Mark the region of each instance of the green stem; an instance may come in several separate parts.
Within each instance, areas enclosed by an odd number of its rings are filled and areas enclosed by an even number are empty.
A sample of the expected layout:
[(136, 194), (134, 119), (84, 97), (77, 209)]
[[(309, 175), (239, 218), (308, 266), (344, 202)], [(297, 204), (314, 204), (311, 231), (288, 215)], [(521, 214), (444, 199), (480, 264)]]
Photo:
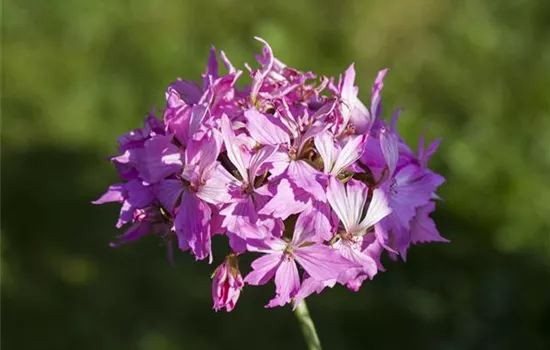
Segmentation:
[(294, 312), (298, 320), (308, 348), (310, 350), (322, 350), (319, 338), (316, 331), (315, 326), (312, 320), (307, 307), (305, 300), (302, 300), (296, 308)]

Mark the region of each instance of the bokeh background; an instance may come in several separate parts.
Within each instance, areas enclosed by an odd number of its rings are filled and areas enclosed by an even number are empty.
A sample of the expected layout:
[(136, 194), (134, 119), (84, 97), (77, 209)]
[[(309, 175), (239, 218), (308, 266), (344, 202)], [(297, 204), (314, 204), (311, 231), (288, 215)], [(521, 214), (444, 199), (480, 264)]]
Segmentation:
[(435, 216), (441, 232), (453, 242), (412, 247), (407, 264), (385, 261), (388, 269), (355, 293), (339, 288), (310, 297), (309, 305), (326, 349), (550, 349), (550, 1), (546, 0), (421, 0), (349, 1), (281, 0), (272, 2), (224, 0), (94, 0), (4, 0), (2, 21), (1, 236), (1, 340), (3, 349), (301, 349), (305, 345), (289, 308), (263, 309), (275, 290), (271, 286), (245, 289), (237, 308), (231, 314), (212, 312), (209, 275), (215, 266), (196, 262), (187, 254), (177, 254), (174, 267), (167, 262), (164, 247), (152, 237), (114, 250), (107, 245), (116, 234), (117, 205), (95, 206), (90, 204), (117, 176), (106, 158), (115, 152), (116, 136), (136, 127), (154, 104), (162, 108), (165, 87), (177, 77), (193, 79), (203, 72), (210, 44), (225, 50), (234, 63), (242, 67), (261, 47), (253, 38), (257, 34), (270, 42), (278, 58), (290, 65), (332, 76), (343, 72), (352, 61), (356, 63), (361, 99), (368, 100), (373, 79), (380, 68), (390, 67), (383, 93), (385, 111), (405, 106), (399, 130), (412, 145), (425, 129), (429, 139), (441, 136), (445, 139), (431, 165), (448, 179), (439, 192), (444, 199)]

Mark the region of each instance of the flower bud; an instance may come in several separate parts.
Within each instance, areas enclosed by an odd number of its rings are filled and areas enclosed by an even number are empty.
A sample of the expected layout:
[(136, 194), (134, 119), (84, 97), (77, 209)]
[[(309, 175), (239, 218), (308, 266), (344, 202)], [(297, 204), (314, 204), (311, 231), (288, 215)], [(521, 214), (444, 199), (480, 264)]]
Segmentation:
[(236, 304), (244, 284), (241, 274), (238, 268), (238, 264), (237, 255), (231, 254), (226, 257), (224, 262), (216, 268), (212, 278), (212, 292), (214, 307), (217, 312), (224, 307), (228, 311), (232, 311)]

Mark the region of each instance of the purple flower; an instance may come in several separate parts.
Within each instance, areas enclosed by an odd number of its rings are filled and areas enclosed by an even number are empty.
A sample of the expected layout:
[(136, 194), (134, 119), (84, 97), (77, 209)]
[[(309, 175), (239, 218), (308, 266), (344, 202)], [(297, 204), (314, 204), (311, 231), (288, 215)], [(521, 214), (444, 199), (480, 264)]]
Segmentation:
[(337, 179), (331, 177), (328, 189), (327, 196), (329, 203), (338, 216), (343, 225), (342, 229), (337, 235), (337, 239), (333, 245), (346, 258), (359, 264), (361, 268), (347, 270), (345, 275), (341, 277), (340, 281), (352, 289), (357, 290), (363, 280), (367, 278), (372, 278), (377, 272), (379, 257), (372, 257), (365, 235), (369, 233), (368, 230), (393, 211), (388, 205), (386, 195), (379, 189), (372, 190), (369, 204), (366, 208), (366, 202), (369, 196), (369, 189), (362, 183), (352, 179), (345, 186)]
[(226, 184), (231, 175), (216, 161), (221, 145), (221, 137), (214, 131), (211, 136), (206, 136), (200, 141), (191, 140), (185, 152), (185, 167), (173, 178), (166, 179), (158, 183), (156, 187), (156, 195), (165, 209), (173, 215), (175, 232), (178, 238), (179, 246), (181, 250), (191, 249), (197, 259), (203, 259), (209, 256), (212, 262), (211, 245), (211, 237), (212, 205), (218, 205), (227, 201), (229, 197), (226, 191)]
[(435, 192), (445, 179), (427, 166), (440, 143), (439, 139), (424, 147), (424, 136), (420, 138), (418, 151), (414, 152), (399, 135), (397, 125), (400, 109), (396, 110), (388, 122), (383, 118), (381, 93), (387, 69), (380, 71), (373, 83), (369, 107), (359, 100), (353, 63), (340, 77), (335, 78), (297, 70), (278, 60), (266, 40), (255, 38), (263, 45), (254, 65), (245, 65), (250, 78), (247, 84), (236, 84), (244, 73), (235, 67), (224, 52), (211, 48), (204, 73), (195, 81), (176, 78), (165, 91), (166, 103), (159, 120), (151, 110), (141, 128), (128, 132), (118, 139), (118, 155), (110, 158), (123, 181), (111, 186), (94, 204), (114, 202), (122, 205), (116, 227), (127, 229), (111, 246), (117, 246), (150, 234), (166, 240), (170, 249), (174, 237), (179, 251), (188, 251), (198, 260), (214, 261), (212, 240), (222, 236), (231, 252), (214, 272), (212, 290), (215, 310), (234, 308), (244, 284), (237, 266), (237, 256), (254, 253), (264, 254), (252, 262), (252, 270), (244, 280), (250, 285), (262, 285), (274, 279), (277, 294), (266, 306), (282, 306), (293, 300), (295, 305), (308, 296), (339, 284), (356, 291), (368, 280), (385, 270), (380, 261), (384, 254), (405, 259), (410, 245), (427, 242), (448, 242), (439, 233), (431, 216), (440, 197)]
[(229, 312), (233, 310), (239, 298), (242, 289), (244, 285), (243, 279), (238, 267), (237, 255), (232, 254), (227, 256), (224, 262), (216, 268), (212, 278), (212, 294), (214, 305), (214, 309), (217, 311), (224, 308)]
[(161, 236), (166, 236), (170, 231), (171, 227), (170, 223), (154, 203), (154, 197), (151, 188), (142, 184), (139, 180), (134, 179), (124, 184), (117, 184), (110, 186), (106, 193), (101, 196), (98, 200), (91, 202), (95, 204), (101, 204), (111, 202), (117, 202), (122, 203), (119, 219), (116, 226), (119, 228), (130, 222), (130, 227), (126, 230), (124, 234), (118, 237), (117, 242), (111, 243), (111, 246), (115, 247), (121, 244), (133, 241), (151, 233)]
[(276, 288), (276, 297), (270, 301), (266, 307), (281, 306), (289, 302), (291, 297), (297, 292), (300, 286), (300, 281), (296, 262), (315, 280), (321, 282), (335, 279), (348, 269), (358, 265), (343, 258), (338, 251), (318, 242), (312, 224), (313, 219), (309, 212), (304, 212), (297, 219), (291, 241), (280, 238), (271, 238), (258, 242), (256, 246), (252, 245), (252, 249), (267, 254), (255, 260), (252, 264), (253, 271), (246, 276), (245, 280), (248, 284), (257, 285), (265, 284), (274, 277)]

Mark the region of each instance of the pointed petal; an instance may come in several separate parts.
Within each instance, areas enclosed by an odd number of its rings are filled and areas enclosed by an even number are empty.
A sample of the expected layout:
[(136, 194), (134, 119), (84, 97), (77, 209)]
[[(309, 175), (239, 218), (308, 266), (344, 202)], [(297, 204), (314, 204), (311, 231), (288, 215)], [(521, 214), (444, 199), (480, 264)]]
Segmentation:
[(177, 146), (170, 142), (174, 136), (168, 135), (156, 135), (145, 142), (141, 158), (137, 165), (141, 178), (145, 181), (151, 184), (157, 182), (174, 173), (181, 171), (183, 165), (182, 156)]
[(355, 216), (353, 213), (348, 210), (348, 201), (345, 187), (337, 178), (331, 177), (329, 181), (329, 185), (327, 191), (326, 197), (331, 207), (337, 215), (342, 222), (346, 230), (351, 230), (357, 224), (354, 220)]
[[(377, 237), (375, 232), (371, 232), (361, 237), (363, 238), (362, 249), (363, 254), (365, 254), (369, 256), (376, 262), (376, 266), (379, 271), (385, 271), (385, 270), (381, 262), (381, 256), (385, 248), (380, 242)], [(377, 226), (375, 225), (375, 231)]]
[[(402, 226), (392, 227), (392, 229), (390, 232), (390, 242), (391, 246), (399, 255), (404, 262), (407, 258), (407, 251), (409, 247), (411, 242), (410, 233), (411, 233), (409, 229)], [(395, 258), (396, 260), (398, 256), (396, 254)]]
[(316, 235), (315, 224), (315, 220), (316, 218), (312, 210), (308, 210), (301, 213), (298, 217), (296, 221), (294, 230), (292, 238), (292, 246), (298, 247), (305, 243), (310, 243), (318, 241), (318, 236)]
[(277, 177), (287, 170), (290, 160), (288, 153), (283, 151), (278, 150), (269, 158), (269, 162), (272, 167), (268, 170), (275, 179)]
[(357, 267), (358, 265), (343, 258), (339, 252), (327, 246), (320, 244), (316, 244), (311, 246), (296, 248), (294, 252), (297, 261), (311, 277), (319, 281), (324, 281), (337, 278), (341, 273), (347, 269)]
[(196, 105), (191, 108), (191, 113), (189, 122), (188, 135), (188, 139), (193, 139), (195, 134), (199, 131), (201, 125), (203, 125), (208, 112), (208, 107), (204, 105)]
[(248, 178), (251, 182), (255, 180), (258, 171), (267, 160), (277, 151), (278, 147), (270, 146), (264, 146), (251, 157), (248, 168)]
[(381, 98), (380, 93), (382, 89), (383, 85), (383, 80), (389, 69), (384, 69), (379, 71), (374, 84), (372, 88), (371, 107), (371, 111), (377, 120), (381, 113), (381, 107), (380, 102)]
[(154, 186), (154, 191), (155, 195), (161, 203), (161, 204), (168, 212), (172, 214), (174, 213), (174, 209), (184, 189), (182, 182), (178, 180), (172, 179), (168, 179), (162, 181), (158, 183)]
[[(374, 259), (369, 256), (361, 251), (361, 242), (357, 245), (352, 245), (344, 243), (340, 241), (334, 244), (334, 248), (338, 249), (338, 250), (343, 257), (353, 262), (357, 263), (357, 265), (361, 266), (360, 271), (366, 273), (371, 279), (377, 272), (377, 265)], [(349, 269), (352, 273), (352, 269)], [(349, 274), (350, 276), (354, 273)], [(354, 278), (355, 276), (350, 277)]]
[(264, 46), (262, 50), (263, 56), (261, 59), (260, 63), (262, 64), (262, 74), (264, 78), (271, 70), (273, 66), (274, 62), (274, 57), (273, 52), (269, 44), (263, 39), (259, 37), (254, 37), (256, 40), (264, 44)]
[(211, 210), (207, 204), (202, 201), (194, 194), (188, 191), (185, 191), (182, 198), (182, 202), (175, 216), (175, 227), (178, 238), (180, 249), (184, 250), (188, 246), (199, 261), (209, 256), (212, 262), (211, 247), (211, 237), (210, 226)]
[(350, 120), (354, 127), (357, 134), (361, 135), (368, 134), (371, 127), (373, 121), (371, 117), (370, 113), (366, 106), (355, 96), (353, 99), (353, 103), (354, 107), (351, 112)]
[(324, 202), (326, 197), (324, 188), (321, 186), (320, 179), (322, 174), (305, 162), (301, 160), (296, 161), (291, 161), (288, 167), (287, 172), (288, 177), (290, 181), (300, 188), (311, 194), (313, 197)]
[(355, 73), (354, 64), (351, 64), (349, 68), (345, 72), (341, 88), (341, 97), (342, 101), (340, 105), (340, 109), (342, 117), (342, 125), (345, 127), (348, 123), (351, 116), (351, 113), (354, 108), (354, 104), (356, 99), (357, 90), (354, 86), (355, 77)]
[(271, 253), (282, 252), (287, 248), (287, 242), (280, 238), (273, 236), (268, 228), (264, 225), (253, 226), (251, 225), (243, 225), (242, 229), (246, 232), (246, 235), (251, 238), (247, 238), (247, 250), (253, 252)]
[(363, 231), (377, 223), (392, 212), (392, 210), (388, 204), (388, 199), (385, 193), (380, 189), (378, 188), (373, 191), (373, 195), (366, 215), (360, 225)]
[(236, 71), (236, 69), (232, 64), (228, 58), (223, 50), (221, 51), (220, 52), (220, 57), (229, 74), (235, 73)]
[(418, 208), (416, 216), (411, 223), (411, 228), (410, 241), (414, 244), (418, 243), (431, 242), (451, 242), (445, 238), (440, 235), (433, 220), (429, 217), (430, 213), (435, 210), (435, 202), (429, 202), (429, 204)]
[(154, 201), (153, 188), (154, 187), (145, 185), (140, 181), (135, 179), (126, 183), (124, 186), (127, 196), (126, 200), (135, 208), (143, 208), (150, 205)]
[(216, 51), (214, 46), (212, 46), (210, 50), (207, 67), (206, 74), (212, 76), (213, 80), (217, 79), (218, 77), (218, 65)]
[[(200, 99), (202, 95), (202, 91), (195, 81), (188, 81), (182, 80), (178, 78), (175, 82), (171, 83), (169, 90), (173, 89), (173, 92), (177, 92), (178, 96), (173, 95), (170, 91), (167, 92), (167, 100), (179, 100), (180, 96), (184, 100), (186, 104), (196, 104)], [(172, 102), (170, 107), (175, 107), (175, 103)]]
[(319, 134), (314, 137), (314, 142), (316, 149), (323, 160), (324, 167), (324, 171), (326, 174), (330, 173), (335, 161), (336, 157), (337, 151), (334, 144), (334, 136), (330, 132), (326, 131), (320, 134)]
[(255, 207), (253, 202), (250, 196), (239, 198), (233, 198), (229, 205), (223, 208), (219, 213), (225, 216), (223, 226), (229, 228), (227, 229), (233, 232), (239, 232), (240, 226), (245, 223), (254, 224), (258, 219), (258, 214)]
[(244, 115), (247, 121), (247, 128), (252, 138), (261, 144), (266, 145), (290, 144), (290, 139), (282, 124), (276, 118), (262, 114), (255, 109), (250, 109), (244, 112)]
[(336, 279), (327, 281), (318, 281), (308, 276), (308, 277), (304, 279), (302, 283), (300, 288), (294, 297), (294, 301), (293, 310), (298, 306), (301, 301), (310, 295), (314, 293), (320, 294), (324, 289), (326, 287), (332, 288), (336, 283)]
[(341, 97), (346, 100), (349, 100), (356, 95), (355, 89), (354, 88), (354, 84), (356, 75), (354, 67), (354, 66), (353, 62), (348, 68), (345, 73), (344, 75), (343, 82), (341, 90)]
[(346, 184), (346, 207), (347, 217), (349, 218), (351, 225), (348, 229), (350, 233), (358, 233), (353, 230), (362, 230), (358, 226), (361, 219), (368, 194), (368, 189), (366, 185), (362, 182), (352, 179)]
[(326, 202), (315, 201), (313, 204), (314, 228), (316, 234), (321, 241), (330, 241), (333, 237), (335, 233), (339, 221), (337, 215), (332, 212), (330, 205)]
[(283, 178), (277, 187), (276, 193), (269, 201), (259, 212), (260, 214), (271, 215), (271, 216), (285, 220), (291, 215), (302, 212), (310, 206), (310, 196), (302, 190), (293, 187), (289, 181)]
[(200, 168), (202, 173), (206, 172), (215, 165), (217, 164), (216, 160), (220, 153), (223, 141), (221, 133), (217, 129), (212, 129), (210, 135), (203, 138), (202, 141), (199, 163)]
[(372, 171), (377, 170), (381, 170), (385, 167), (387, 162), (384, 157), (383, 153), (381, 149), (380, 140), (378, 137), (368, 137), (363, 153), (361, 157), (361, 162), (369, 167)]
[(275, 275), (276, 297), (272, 299), (266, 307), (282, 306), (290, 302), (291, 297), (296, 293), (300, 286), (300, 283), (297, 266), (293, 259), (287, 258), (283, 258), (283, 260), (279, 266)]
[(367, 135), (361, 135), (357, 136), (352, 136), (341, 151), (339, 152), (332, 169), (331, 174), (337, 175), (343, 170), (344, 170), (361, 157), (367, 139)]
[(244, 181), (249, 181), (247, 169), (240, 146), (236, 139), (236, 137), (229, 119), (225, 114), (221, 118), (221, 130), (223, 139), (227, 152), (229, 158), (233, 164), (237, 169), (242, 177)]
[(125, 224), (132, 221), (134, 216), (134, 214), (137, 208), (132, 206), (127, 199), (122, 204), (119, 215), (119, 218), (116, 224), (116, 228), (121, 228)]
[(390, 122), (390, 129), (397, 133), (397, 123), (400, 115), (404, 108), (400, 107), (396, 109), (395, 109), (391, 117)]
[(110, 202), (122, 202), (124, 201), (124, 197), (123, 193), (124, 189), (124, 185), (122, 184), (113, 184), (115, 185), (111, 185), (108, 189), (101, 197), (91, 203), (95, 204), (102, 204)]
[(216, 205), (224, 203), (228, 203), (231, 199), (229, 192), (228, 193), (230, 184), (235, 182), (235, 179), (229, 174), (225, 168), (219, 164), (216, 164), (209, 174), (204, 184), (200, 186), (196, 196), (208, 203)]
[(390, 177), (394, 173), (397, 163), (399, 156), (398, 144), (398, 140), (397, 136), (393, 131), (383, 128), (380, 132), (380, 146), (390, 173), (389, 172)]
[(422, 146), (419, 147), (419, 156), (418, 154), (419, 161), (422, 167), (426, 168), (428, 166), (428, 162), (433, 155), (437, 150), (442, 140), (443, 139), (439, 138), (433, 141), (424, 152), (423, 147), (423, 137), (424, 139), (423, 135), (421, 138)]
[(336, 105), (336, 102), (329, 102), (321, 107), (310, 119), (314, 121), (314, 124), (307, 128), (305, 132), (298, 140), (295, 144), (299, 152), (300, 152), (307, 141), (313, 137), (328, 130), (332, 125), (332, 124), (321, 120), (333, 111)]
[[(377, 242), (379, 242), (382, 247), (387, 250), (391, 253), (397, 253), (397, 251), (390, 246), (389, 230), (392, 214), (383, 219), (381, 221), (374, 225), (374, 234)], [(369, 235), (369, 233), (366, 234)]]
[(117, 247), (123, 244), (130, 242), (135, 241), (148, 234), (151, 233), (151, 226), (150, 222), (138, 222), (140, 221), (134, 223), (127, 229), (123, 235), (118, 236), (116, 242), (110, 243), (110, 247)]
[(257, 259), (252, 262), (251, 266), (253, 270), (245, 278), (245, 282), (252, 285), (261, 285), (265, 284), (274, 277), (276, 271), (282, 261), (283, 256), (282, 252), (280, 253), (276, 253), (268, 254), (264, 255)]
[(446, 179), (426, 169), (423, 169), (413, 163), (397, 171), (395, 175), (395, 183), (393, 192), (390, 195), (390, 205), (393, 210), (391, 219), (395, 219), (396, 223), (404, 227), (408, 230), (410, 221), (416, 213), (416, 208), (426, 204), (430, 201), (434, 192)]

